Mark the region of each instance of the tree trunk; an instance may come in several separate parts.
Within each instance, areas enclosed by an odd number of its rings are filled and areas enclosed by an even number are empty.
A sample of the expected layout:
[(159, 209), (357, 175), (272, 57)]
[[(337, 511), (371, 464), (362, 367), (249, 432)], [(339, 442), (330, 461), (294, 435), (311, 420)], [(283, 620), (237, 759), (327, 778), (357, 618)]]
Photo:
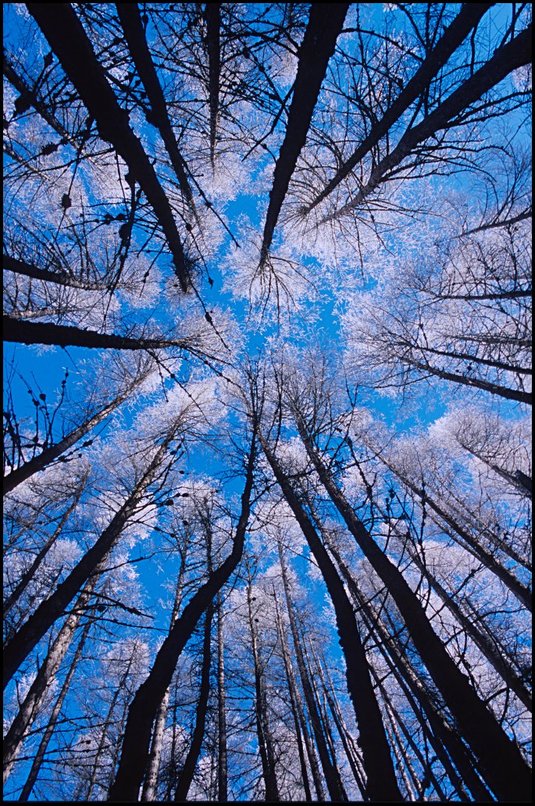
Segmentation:
[(12, 769), (13, 764), (32, 723), (38, 715), (46, 691), (55, 677), (72, 641), (76, 629), (92, 593), (96, 580), (95, 578), (86, 585), (69, 616), (62, 627), (48, 652), (5, 737), (3, 749), (3, 778), (4, 784)]
[(207, 2), (204, 6), (204, 14), (206, 25), (206, 43), (208, 55), (209, 71), (209, 105), (210, 127), (210, 159), (213, 168), (214, 165), (216, 139), (219, 108), (220, 78), (221, 63), (220, 40), (221, 8), (219, 3)]
[(356, 208), (376, 189), (387, 173), (397, 167), (411, 152), (417, 145), (448, 125), (450, 121), (500, 82), (514, 70), (529, 63), (531, 59), (531, 23), (511, 41), (496, 50), (491, 58), (420, 123), (407, 131), (403, 136), (396, 147), (374, 167), (367, 183), (345, 206), (323, 218), (321, 223), (336, 219)]
[(203, 644), (201, 679), (195, 717), (195, 724), (190, 746), (178, 780), (174, 798), (174, 802), (186, 802), (188, 793), (199, 757), (204, 736), (207, 711), (210, 692), (211, 642), (211, 635), (213, 612), (213, 607), (211, 603), (206, 611)]
[[(356, 715), (367, 778), (366, 791), (363, 795), (369, 798), (390, 802), (402, 799), (397, 783), (381, 716), (370, 679), (369, 669), (364, 649), (352, 607), (340, 578), (325, 548), (318, 537), (315, 529), (300, 503), (288, 480), (266, 442), (262, 439), (262, 446), (282, 491), (298, 522), (321, 571), (335, 609), (337, 628), (345, 660), (348, 689)], [(342, 793), (332, 780), (329, 789), (332, 800), (342, 800)], [(331, 762), (326, 757), (327, 771)], [(311, 697), (307, 704), (309, 708), (312, 703)]]
[(303, 420), (298, 416), (298, 428), (305, 447), (322, 483), (356, 541), (398, 607), (416, 648), (459, 726), (461, 734), (471, 746), (478, 759), (488, 785), (494, 790), (496, 796), (505, 800), (522, 801), (529, 799), (531, 780), (530, 770), (516, 745), (510, 740), (484, 702), (480, 700), (464, 674), (460, 671), (434, 631), (419, 600), (410, 588), (401, 573), (377, 545), (334, 482), (309, 438)]
[[(361, 593), (356, 582), (336, 548), (330, 544), (329, 548), (334, 557), (355, 602), (355, 606), (361, 613), (370, 633), (376, 636), (378, 647), (420, 724), (423, 734), (428, 740), (450, 779), (461, 801), (468, 802), (470, 799), (464, 788), (464, 780), (475, 798), (483, 802), (492, 800), (492, 796), (484, 786), (474, 771), (472, 762), (468, 757), (466, 749), (447, 725), (413, 670), (399, 642), (395, 643), (381, 622), (380, 616)], [(450, 761), (450, 757), (461, 772), (462, 780)]]
[(151, 109), (149, 122), (155, 125), (159, 130), (165, 145), (180, 186), (182, 194), (194, 212), (194, 203), (192, 193), (188, 181), (185, 161), (179, 149), (172, 127), (164, 95), (161, 86), (147, 43), (146, 38), (137, 3), (116, 3), (116, 8), (125, 36), (127, 44), (137, 70), (147, 94)]
[(181, 239), (176, 226), (173, 212), (166, 194), (159, 181), (152, 164), (128, 122), (128, 113), (120, 107), (94, 52), (90, 41), (72, 7), (66, 3), (28, 3), (27, 8), (35, 20), (97, 125), (101, 139), (111, 143), (117, 152), (126, 162), (133, 178), (139, 183), (161, 226), (173, 258), (175, 272), (184, 292), (188, 290), (190, 281)]
[(106, 291), (110, 289), (104, 282), (100, 283), (96, 283), (86, 282), (68, 274), (41, 268), (21, 260), (13, 258), (4, 253), (3, 256), (3, 268), (17, 274), (23, 275), (41, 281), (50, 282), (61, 285), (91, 291)]
[[(170, 693), (168, 689), (165, 693), (156, 715), (146, 775), (140, 801), (151, 802), (156, 800), (158, 776), (164, 735), (165, 724)], [(170, 622), (170, 627), (172, 627), (178, 615), (182, 599), (183, 578), (185, 573), (187, 548), (182, 553)]]
[(28, 344), (48, 344), (62, 347), (75, 346), (95, 348), (137, 350), (148, 349), (158, 349), (171, 346), (183, 347), (187, 346), (185, 341), (156, 338), (135, 338), (113, 334), (109, 334), (46, 322), (37, 323), (24, 321), (5, 315), (3, 319), (3, 337), (4, 341)]
[(39, 605), (35, 612), (31, 615), (8, 643), (4, 652), (4, 689), (20, 665), (52, 625), (62, 614), (80, 589), (91, 576), (96, 573), (99, 566), (116, 543), (129, 519), (134, 513), (147, 487), (154, 479), (165, 453), (171, 436), (160, 447), (145, 473), (94, 545), (86, 553), (55, 591)]
[(51, 738), (54, 732), (57, 720), (62, 708), (85, 644), (92, 626), (92, 622), (90, 620), (84, 627), (79, 641), (67, 674), (63, 683), (58, 697), (54, 705), (48, 720), (47, 725), (34, 758), (27, 778), (24, 784), (20, 795), (18, 799), (19, 803), (28, 801), (38, 777)]
[(269, 803), (280, 801), (280, 797), (275, 767), (275, 751), (269, 721), (267, 706), (267, 695), (264, 674), (264, 669), (260, 654), (257, 631), (252, 611), (251, 585), (249, 580), (247, 592), (248, 617), (254, 668), (255, 696), (255, 716), (258, 744), (262, 767), (265, 790), (264, 800)]
[(57, 442), (44, 449), (41, 453), (8, 474), (3, 480), (3, 494), (10, 492), (37, 472), (42, 471), (74, 445), (107, 417), (124, 402), (139, 383), (139, 378), (125, 390), (119, 394), (111, 401), (99, 409), (96, 413)]
[(228, 802), (227, 738), (226, 709), (225, 680), (224, 653), (223, 618), (223, 605), (221, 595), (219, 595), (217, 606), (217, 679), (218, 705), (218, 722), (217, 726), (218, 738), (217, 777), (217, 796), (219, 802)]
[(329, 60), (334, 52), (337, 38), (341, 32), (349, 3), (315, 3), (311, 5), (308, 24), (299, 52), (299, 60), (285, 135), (275, 167), (273, 185), (271, 189), (262, 242), (261, 255), (264, 260), (269, 250), (279, 215), (297, 160), (305, 142), (321, 86), (326, 73)]
[(163, 696), (170, 683), (179, 657), (202, 615), (238, 565), (242, 555), (245, 535), (250, 512), (250, 499), (253, 483), (253, 473), (255, 457), (255, 437), (253, 436), (248, 458), (245, 486), (241, 501), (241, 512), (237, 526), (232, 550), (229, 556), (191, 598), (160, 648), (148, 678), (138, 689), (130, 706), (123, 742), (119, 766), (108, 796), (109, 801), (134, 801), (138, 799), (139, 789), (146, 769), (152, 726)]
[(355, 167), (379, 142), (409, 107), (430, 84), (432, 80), (472, 30), (476, 28), (482, 17), (494, 3), (464, 3), (458, 15), (449, 26), (435, 46), (427, 55), (421, 65), (380, 120), (375, 123), (370, 133), (338, 170), (333, 178), (306, 208), (307, 214), (330, 194)]
[(4, 617), (22, 595), (27, 586), (32, 580), (45, 557), (55, 543), (62, 531), (68, 519), (78, 504), (83, 490), (83, 485), (76, 493), (72, 502), (62, 516), (58, 525), (56, 528), (40, 549), (29, 567), (21, 576), (20, 580), (5, 601), (4, 606)]
[(286, 635), (284, 629), (278, 606), (275, 589), (273, 586), (273, 595), (276, 613), (276, 622), (278, 639), (281, 647), (282, 657), (284, 666), (290, 706), (291, 709), (301, 770), (301, 776), (305, 797), (305, 801), (312, 802), (312, 797), (305, 757), (305, 751), (301, 729), (299, 715), (299, 705), (296, 696), (296, 688), (289, 653)]

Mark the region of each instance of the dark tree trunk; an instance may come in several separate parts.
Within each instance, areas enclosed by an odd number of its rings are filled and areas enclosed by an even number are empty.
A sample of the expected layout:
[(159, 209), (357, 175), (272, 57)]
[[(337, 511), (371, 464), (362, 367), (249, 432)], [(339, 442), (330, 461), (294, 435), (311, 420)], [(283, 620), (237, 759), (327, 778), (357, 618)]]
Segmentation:
[(40, 549), (28, 569), (21, 576), (19, 581), (11, 593), (6, 599), (4, 603), (4, 614), (5, 616), (21, 596), (28, 585), (32, 580), (45, 557), (61, 534), (66, 522), (78, 504), (82, 491), (82, 487), (75, 496), (73, 501), (62, 516), (58, 525), (56, 528)]
[(108, 796), (108, 801), (134, 801), (138, 799), (139, 789), (146, 769), (152, 727), (160, 703), (171, 681), (179, 656), (203, 614), (235, 569), (241, 558), (250, 510), (250, 499), (253, 483), (253, 473), (255, 457), (255, 441), (253, 437), (248, 459), (245, 486), (241, 501), (241, 514), (237, 525), (233, 548), (229, 556), (191, 598), (160, 648), (148, 678), (138, 689), (130, 706), (126, 726), (118, 769)]
[(262, 446), (279, 485), (300, 526), (321, 571), (335, 610), (338, 633), (345, 659), (348, 690), (355, 710), (367, 779), (365, 797), (389, 802), (402, 800), (397, 782), (381, 715), (371, 682), (368, 664), (353, 609), (340, 578), (310, 519), (305, 512), (286, 476), (266, 442), (262, 439)]
[(41, 453), (14, 470), (3, 478), (3, 494), (10, 492), (37, 472), (42, 471), (74, 445), (100, 423), (125, 401), (137, 384), (136, 381), (111, 401), (101, 408), (91, 417), (71, 431), (59, 441), (44, 449)]
[(341, 32), (349, 3), (315, 3), (311, 5), (308, 25), (300, 48), (298, 66), (285, 135), (276, 164), (264, 230), (261, 253), (263, 260), (267, 256), (281, 209), (297, 160), (305, 142), (320, 89), (327, 70), (328, 62), (334, 51), (337, 38)]
[(253, 660), (255, 691), (255, 718), (259, 751), (261, 760), (265, 791), (264, 800), (269, 803), (280, 801), (280, 797), (275, 766), (275, 750), (269, 722), (267, 703), (267, 695), (264, 672), (264, 666), (260, 654), (258, 636), (252, 611), (251, 585), (249, 581), (247, 589), (248, 618)]
[(189, 289), (189, 276), (181, 239), (176, 226), (173, 212), (166, 194), (142, 145), (130, 126), (127, 112), (120, 108), (115, 95), (96, 57), (90, 41), (74, 11), (69, 3), (28, 3), (27, 8), (36, 21), (45, 37), (96, 123), (101, 139), (111, 143), (119, 155), (125, 160), (134, 179), (139, 183), (161, 226), (173, 256), (174, 268), (183, 292)]
[(40, 268), (34, 265), (12, 257), (4, 253), (3, 256), (3, 267), (11, 272), (29, 277), (37, 280), (49, 282), (65, 286), (87, 290), (105, 291), (110, 289), (104, 282), (100, 283), (96, 283), (86, 282), (78, 278), (70, 276), (69, 274)]
[[(470, 760), (466, 749), (446, 724), (410, 666), (409, 662), (399, 643), (395, 643), (381, 622), (380, 616), (361, 593), (352, 575), (335, 547), (330, 544), (329, 549), (334, 556), (355, 603), (368, 627), (371, 634), (376, 636), (379, 649), (419, 722), (423, 734), (429, 742), (449, 777), (461, 801), (467, 803), (470, 799), (464, 788), (464, 781), (476, 799), (484, 802), (492, 800), (492, 796), (483, 785), (474, 770), (474, 763)], [(450, 761), (450, 757), (461, 773), (460, 777)]]
[(55, 591), (39, 605), (35, 612), (31, 615), (8, 643), (4, 652), (4, 687), (6, 686), (20, 665), (56, 620), (63, 615), (66, 608), (89, 578), (97, 573), (106, 556), (115, 545), (128, 520), (135, 511), (148, 485), (153, 481), (166, 450), (167, 442), (162, 445), (142, 478), (91, 549), (86, 553)]
[(498, 797), (504, 800), (526, 801), (531, 790), (531, 773), (517, 746), (510, 740), (484, 702), (480, 700), (466, 677), (458, 668), (433, 629), (418, 598), (409, 587), (402, 574), (377, 545), (334, 482), (309, 438), (303, 420), (298, 416), (298, 428), (308, 454), (325, 488), (359, 546), (395, 602), (404, 620), (416, 648), (459, 726), (461, 734), (470, 745), (478, 759), (486, 781)]
[(5, 737), (3, 747), (3, 777), (4, 783), (10, 773), (15, 759), (27, 734), (32, 721), (38, 716), (46, 690), (51, 684), (56, 675), (72, 641), (75, 631), (91, 596), (96, 579), (88, 583), (78, 599), (73, 610), (61, 628), (25, 697)]
[(278, 638), (281, 648), (289, 699), (296, 739), (301, 770), (301, 777), (306, 801), (311, 803), (312, 797), (305, 757), (305, 752), (299, 716), (298, 702), (296, 697), (295, 682), (293, 675), (286, 636), (280, 614), (275, 590), (273, 590), (273, 595), (276, 612), (276, 621)]
[(204, 736), (207, 711), (210, 692), (211, 642), (211, 635), (213, 612), (213, 606), (210, 604), (206, 612), (204, 630), (201, 677), (195, 719), (195, 724), (189, 749), (178, 780), (174, 798), (174, 802), (186, 802), (188, 793), (199, 757)]
[(150, 120), (159, 130), (164, 142), (183, 195), (194, 211), (193, 197), (188, 181), (186, 165), (179, 148), (173, 132), (164, 95), (152, 59), (147, 43), (143, 26), (137, 3), (116, 3), (116, 9), (125, 35), (126, 41), (137, 71), (145, 88), (151, 108)]
[(41, 739), (26, 780), (24, 784), (20, 795), (18, 799), (19, 803), (28, 801), (36, 782), (51, 739), (55, 729), (57, 721), (81, 656), (92, 625), (90, 620), (84, 627), (77, 646), (68, 671), (63, 683), (61, 689), (48, 720), (44, 733)]
[(154, 338), (134, 338), (112, 334), (104, 334), (71, 326), (64, 326), (51, 323), (34, 323), (22, 321), (9, 316), (3, 316), (3, 341), (31, 344), (48, 344), (62, 347), (76, 346), (96, 348), (138, 350), (147, 349), (157, 349), (170, 346), (186, 346), (179, 341)]
[(476, 28), (482, 17), (494, 3), (464, 3), (459, 13), (427, 56), (419, 68), (380, 120), (376, 122), (368, 135), (348, 159), (340, 167), (333, 178), (306, 209), (307, 214), (330, 194), (364, 157), (375, 147), (393, 125), (426, 88), (455, 51), (462, 43), (471, 31)]
[(374, 167), (367, 183), (354, 197), (351, 201), (337, 211), (325, 217), (324, 221), (334, 219), (356, 208), (376, 189), (387, 173), (397, 167), (411, 152), (417, 145), (447, 126), (450, 121), (500, 82), (515, 69), (529, 63), (531, 59), (531, 24), (511, 41), (496, 50), (491, 58), (420, 123), (407, 131), (403, 136), (396, 147)]
[(210, 158), (213, 167), (214, 165), (215, 152), (219, 107), (220, 79), (221, 64), (220, 39), (221, 10), (219, 2), (207, 2), (204, 6), (204, 15), (206, 23), (206, 39), (209, 67), (209, 103), (210, 125)]
[(219, 802), (227, 802), (228, 798), (227, 740), (226, 707), (225, 678), (224, 651), (223, 622), (223, 601), (219, 594), (217, 608), (217, 671), (218, 715), (217, 724), (218, 740), (217, 763), (217, 796)]

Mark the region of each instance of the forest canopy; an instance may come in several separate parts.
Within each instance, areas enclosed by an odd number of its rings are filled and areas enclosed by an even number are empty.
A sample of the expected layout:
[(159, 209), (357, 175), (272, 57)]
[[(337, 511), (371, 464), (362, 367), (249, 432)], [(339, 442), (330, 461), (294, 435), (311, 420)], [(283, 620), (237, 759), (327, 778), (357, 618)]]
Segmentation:
[(4, 797), (7, 801), (530, 802), (531, 786), (531, 5), (526, 3), (208, 3), (4, 3), (4, 413)]

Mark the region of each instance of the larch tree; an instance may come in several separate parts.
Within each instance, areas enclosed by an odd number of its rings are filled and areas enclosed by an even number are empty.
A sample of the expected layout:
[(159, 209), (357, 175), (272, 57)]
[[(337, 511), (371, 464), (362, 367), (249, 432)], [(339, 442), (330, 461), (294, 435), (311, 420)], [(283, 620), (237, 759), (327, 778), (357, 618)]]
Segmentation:
[(4, 555), (4, 792), (6, 801), (125, 802), (530, 802), (531, 764), (531, 336), (531, 6), (526, 3), (210, 3), (12, 3), (4, 5)]

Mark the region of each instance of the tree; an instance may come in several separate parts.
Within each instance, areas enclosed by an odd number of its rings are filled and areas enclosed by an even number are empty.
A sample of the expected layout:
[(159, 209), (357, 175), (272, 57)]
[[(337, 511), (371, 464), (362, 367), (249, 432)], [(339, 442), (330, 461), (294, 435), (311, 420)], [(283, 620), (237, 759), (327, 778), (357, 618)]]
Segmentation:
[(529, 452), (531, 390), (530, 111), (531, 11), (529, 4), (197, 3), (102, 4), (16, 3), (4, 7), (4, 343), (5, 795), (8, 800), (86, 801), (521, 801), (529, 800), (531, 749), (531, 466)]

